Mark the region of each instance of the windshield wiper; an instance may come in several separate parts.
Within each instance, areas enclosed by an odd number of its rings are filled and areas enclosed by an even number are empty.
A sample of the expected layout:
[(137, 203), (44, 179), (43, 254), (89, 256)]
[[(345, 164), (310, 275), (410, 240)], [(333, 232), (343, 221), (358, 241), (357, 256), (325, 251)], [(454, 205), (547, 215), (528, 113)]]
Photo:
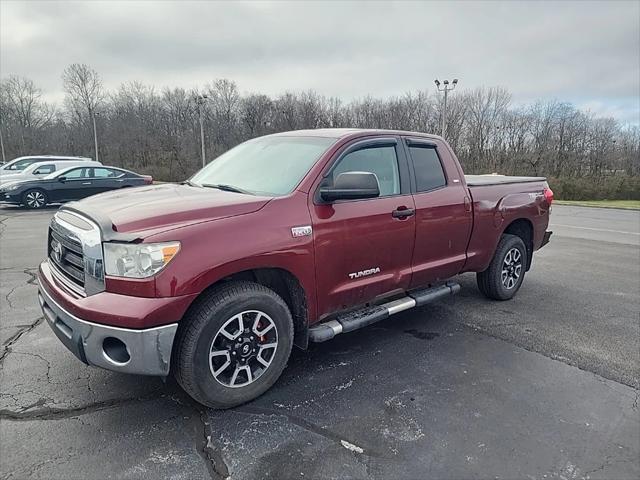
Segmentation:
[(185, 180), (185, 181), (180, 182), (180, 185), (187, 185), (196, 187), (199, 186), (189, 180)]
[(247, 191), (231, 185), (223, 184), (202, 184), (202, 187), (213, 188), (225, 191), (244, 194), (253, 195), (251, 192)]

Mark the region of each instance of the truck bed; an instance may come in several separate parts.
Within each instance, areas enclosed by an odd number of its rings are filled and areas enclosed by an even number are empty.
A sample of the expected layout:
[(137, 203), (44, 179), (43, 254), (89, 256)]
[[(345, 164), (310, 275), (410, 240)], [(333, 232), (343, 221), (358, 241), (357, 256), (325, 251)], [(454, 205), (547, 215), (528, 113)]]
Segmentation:
[(518, 183), (541, 182), (547, 181), (545, 177), (536, 177), (514, 176), (492, 175), (465, 175), (465, 179), (468, 186), (486, 186)]

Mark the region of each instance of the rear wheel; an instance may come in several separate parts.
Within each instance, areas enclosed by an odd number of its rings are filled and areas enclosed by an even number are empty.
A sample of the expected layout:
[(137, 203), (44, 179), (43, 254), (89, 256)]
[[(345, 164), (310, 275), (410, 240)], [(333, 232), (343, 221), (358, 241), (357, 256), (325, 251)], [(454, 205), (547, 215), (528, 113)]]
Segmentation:
[(47, 204), (48, 200), (47, 194), (42, 190), (38, 189), (31, 189), (26, 191), (23, 195), (23, 204), (25, 207), (35, 209), (44, 207)]
[(485, 271), (477, 273), (477, 283), (480, 291), (489, 298), (497, 300), (507, 300), (512, 298), (517, 292), (522, 284), (524, 278), (527, 262), (527, 251), (524, 243), (520, 237), (508, 234), (503, 234), (500, 240), (493, 258), (489, 266)]
[(197, 301), (185, 317), (177, 338), (174, 356), (175, 376), (182, 388), (197, 401), (212, 408), (229, 408), (254, 399), (271, 387), (279, 377), (287, 363), (293, 343), (293, 322), (287, 305), (275, 292), (259, 284), (251, 282), (233, 282), (214, 289), (210, 294)]

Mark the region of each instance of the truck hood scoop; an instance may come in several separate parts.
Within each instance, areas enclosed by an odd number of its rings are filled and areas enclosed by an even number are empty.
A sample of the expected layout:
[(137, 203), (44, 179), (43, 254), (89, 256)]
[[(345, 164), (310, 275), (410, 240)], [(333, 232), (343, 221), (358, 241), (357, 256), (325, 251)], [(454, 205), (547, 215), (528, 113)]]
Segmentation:
[(121, 234), (138, 232), (150, 234), (191, 224), (255, 212), (268, 203), (271, 198), (224, 191), (211, 188), (204, 188), (173, 184), (163, 184), (146, 187), (129, 188), (107, 192), (68, 204), (69, 209), (85, 214), (97, 221), (106, 230), (105, 220), (109, 221), (112, 230)]

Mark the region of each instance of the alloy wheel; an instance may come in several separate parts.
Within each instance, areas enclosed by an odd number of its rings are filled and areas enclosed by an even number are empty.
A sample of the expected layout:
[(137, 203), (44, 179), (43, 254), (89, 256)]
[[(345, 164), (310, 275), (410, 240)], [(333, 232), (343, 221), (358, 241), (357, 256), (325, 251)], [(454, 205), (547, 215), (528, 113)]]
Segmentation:
[(511, 248), (504, 257), (501, 273), (501, 280), (504, 287), (509, 290), (515, 287), (520, 277), (522, 270), (522, 255), (519, 249), (515, 248)]
[(45, 202), (44, 194), (39, 191), (30, 191), (26, 196), (26, 201), (27, 205), (31, 208), (39, 208), (43, 206)]
[(254, 382), (264, 374), (274, 359), (278, 344), (278, 334), (276, 324), (266, 313), (256, 310), (250, 310), (239, 313), (227, 320), (220, 328), (212, 341), (209, 353), (209, 365), (211, 373), (216, 381), (227, 387), (236, 388), (246, 386)]

